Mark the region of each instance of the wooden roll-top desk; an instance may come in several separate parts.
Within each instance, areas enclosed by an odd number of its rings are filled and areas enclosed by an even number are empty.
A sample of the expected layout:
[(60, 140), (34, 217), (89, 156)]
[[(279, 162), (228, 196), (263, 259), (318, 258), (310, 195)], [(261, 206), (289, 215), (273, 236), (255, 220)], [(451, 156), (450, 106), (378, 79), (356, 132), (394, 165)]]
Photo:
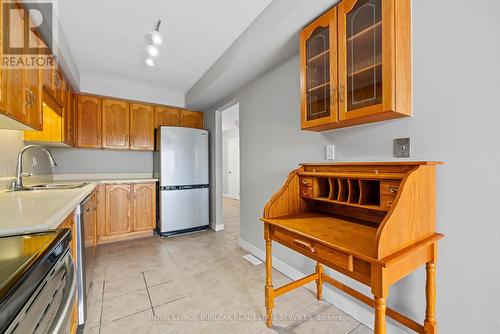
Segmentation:
[[(435, 232), (435, 168), (438, 162), (364, 162), (353, 163), (305, 164), (291, 172), (283, 187), (273, 196), (265, 206), (263, 219), (265, 226), (266, 254), (266, 295), (267, 325), (271, 327), (274, 298), (312, 281), (316, 281), (318, 299), (322, 299), (322, 285), (324, 281), (365, 303), (375, 308), (375, 334), (386, 333), (385, 320), (386, 315), (418, 333), (437, 333), (437, 323), (435, 317), (435, 272), (437, 256), (437, 241), (444, 236)], [(426, 315), (423, 325), (386, 306), (389, 287), (424, 264), (426, 265)], [(272, 286), (272, 240), (317, 261), (315, 273), (276, 289)], [(322, 264), (370, 287), (375, 298), (368, 297), (325, 274)]]

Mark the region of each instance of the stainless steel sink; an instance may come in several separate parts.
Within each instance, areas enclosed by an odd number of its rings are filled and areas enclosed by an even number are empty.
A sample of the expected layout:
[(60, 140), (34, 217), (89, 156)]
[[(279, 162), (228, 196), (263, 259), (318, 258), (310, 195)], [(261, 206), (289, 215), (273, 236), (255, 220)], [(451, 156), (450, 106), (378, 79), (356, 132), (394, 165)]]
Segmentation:
[(25, 186), (22, 191), (26, 191), (45, 190), (59, 190), (72, 189), (76, 189), (81, 188), (89, 184), (90, 183), (78, 183), (76, 184), (41, 184), (29, 186)]

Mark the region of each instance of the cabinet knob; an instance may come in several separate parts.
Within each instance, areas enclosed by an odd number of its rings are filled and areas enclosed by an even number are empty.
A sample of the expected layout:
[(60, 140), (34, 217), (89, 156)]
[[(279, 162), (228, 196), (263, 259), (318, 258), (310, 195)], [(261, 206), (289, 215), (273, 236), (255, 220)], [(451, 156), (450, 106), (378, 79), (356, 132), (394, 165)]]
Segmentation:
[(397, 193), (399, 189), (399, 187), (393, 186), (388, 186), (388, 191), (391, 193)]

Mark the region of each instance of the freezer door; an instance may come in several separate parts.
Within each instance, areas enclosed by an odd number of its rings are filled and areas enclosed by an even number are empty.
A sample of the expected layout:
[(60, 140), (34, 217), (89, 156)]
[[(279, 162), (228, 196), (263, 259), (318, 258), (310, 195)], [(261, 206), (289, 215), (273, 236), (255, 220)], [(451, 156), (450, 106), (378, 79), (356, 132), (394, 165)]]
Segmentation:
[(160, 176), (160, 186), (193, 185), (209, 184), (208, 147), (208, 131), (204, 130), (178, 127), (160, 127), (160, 145), (159, 150)]
[(161, 190), (159, 198), (160, 204), (160, 216), (159, 229), (161, 234), (177, 231), (189, 229), (197, 227), (209, 225), (209, 188), (199, 188), (197, 189), (171, 190)]

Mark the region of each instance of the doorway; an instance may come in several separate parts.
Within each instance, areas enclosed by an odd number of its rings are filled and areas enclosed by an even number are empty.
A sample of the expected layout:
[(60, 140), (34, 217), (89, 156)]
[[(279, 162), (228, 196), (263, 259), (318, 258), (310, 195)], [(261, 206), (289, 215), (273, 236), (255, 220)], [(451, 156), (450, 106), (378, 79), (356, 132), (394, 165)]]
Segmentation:
[(228, 232), (239, 236), (240, 212), (240, 148), (239, 125), (239, 103), (235, 103), (221, 111), (221, 123), (222, 141), (221, 145), (222, 175), (222, 194), (223, 202), (222, 204), (224, 229)]

